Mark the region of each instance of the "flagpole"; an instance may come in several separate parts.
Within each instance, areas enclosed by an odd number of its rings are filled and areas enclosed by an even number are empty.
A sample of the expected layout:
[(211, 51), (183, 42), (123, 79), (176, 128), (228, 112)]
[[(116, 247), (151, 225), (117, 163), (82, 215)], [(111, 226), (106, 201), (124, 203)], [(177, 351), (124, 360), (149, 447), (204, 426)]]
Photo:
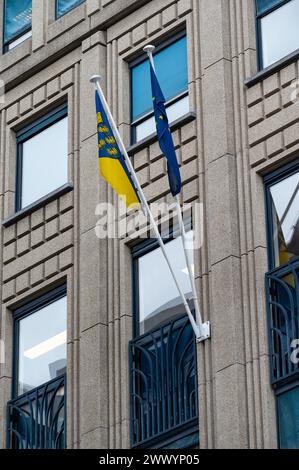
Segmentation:
[(197, 341), (202, 341), (207, 338), (203, 336), (199, 326), (197, 325), (185, 296), (185, 295), (180, 286), (169, 258), (164, 243), (153, 215), (150, 209), (146, 198), (139, 182), (130, 158), (120, 135), (116, 124), (106, 100), (100, 84), (101, 76), (99, 75), (94, 75), (90, 80), (95, 86), (96, 91), (98, 92), (104, 109), (107, 115), (111, 127), (119, 147), (124, 157), (132, 178), (135, 184), (141, 201), (148, 215), (157, 239), (174, 281), (181, 298), (195, 334)]
[[(176, 195), (175, 198), (176, 205), (179, 224), (180, 231), (182, 239), (186, 262), (191, 285), (193, 298), (196, 317), (196, 322), (199, 328), (202, 337), (208, 338), (210, 335), (210, 327), (209, 322), (203, 323), (199, 305), (196, 287), (190, 259), (187, 249), (187, 241), (180, 202), (179, 195)], [(147, 54), (154, 71), (155, 71), (155, 66), (153, 56), (153, 52), (155, 49), (155, 45), (146, 45), (143, 49)]]

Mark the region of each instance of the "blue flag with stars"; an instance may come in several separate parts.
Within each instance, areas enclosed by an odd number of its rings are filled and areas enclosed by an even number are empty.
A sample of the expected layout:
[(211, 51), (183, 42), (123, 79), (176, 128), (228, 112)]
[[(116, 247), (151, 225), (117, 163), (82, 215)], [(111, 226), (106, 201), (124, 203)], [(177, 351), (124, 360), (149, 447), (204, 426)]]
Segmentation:
[(165, 99), (152, 65), (150, 64), (151, 81), (153, 102), (157, 133), (160, 147), (167, 160), (168, 175), (170, 188), (172, 195), (174, 196), (180, 193), (181, 189), (181, 180), (180, 171), (177, 159), (173, 141), (169, 126), (168, 119), (165, 107)]

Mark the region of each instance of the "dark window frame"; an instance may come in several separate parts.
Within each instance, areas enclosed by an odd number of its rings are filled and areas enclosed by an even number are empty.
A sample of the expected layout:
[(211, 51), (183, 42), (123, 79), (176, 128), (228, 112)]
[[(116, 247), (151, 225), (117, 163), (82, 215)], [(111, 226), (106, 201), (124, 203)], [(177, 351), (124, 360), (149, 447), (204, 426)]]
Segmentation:
[(22, 190), (23, 168), (23, 144), (30, 139), (36, 135), (50, 127), (61, 120), (68, 116), (68, 108), (67, 103), (64, 103), (59, 106), (54, 108), (44, 115), (21, 129), (16, 133), (17, 152), (16, 167), (16, 180), (15, 203), (15, 212), (18, 212), (23, 209), (22, 204)]
[[(266, 224), (267, 240), (268, 262), (268, 270), (271, 271), (283, 273), (288, 273), (288, 262), (278, 267), (275, 266), (275, 261), (274, 248), (272, 239), (273, 229), (273, 207), (270, 189), (271, 187), (299, 171), (299, 157), (297, 159), (279, 168), (264, 176), (265, 205), (266, 211)], [(295, 377), (290, 377), (272, 385), (276, 400), (276, 415), (277, 437), (277, 444), (280, 449), (281, 440), (280, 435), (280, 428), (278, 408), (278, 396), (299, 386), (299, 382), (298, 377), (294, 376)], [(272, 368), (270, 364), (270, 381), (272, 384)], [(267, 305), (268, 323), (269, 321), (269, 306)], [(272, 352), (270, 347), (270, 358)]]
[[(275, 263), (275, 258), (274, 249), (272, 241), (273, 227), (273, 213), (272, 200), (270, 192), (270, 188), (284, 179), (299, 171), (299, 157), (296, 160), (273, 171), (264, 177), (265, 202), (266, 212), (266, 224), (268, 256), (268, 267), (269, 271), (270, 271), (276, 268)], [(283, 265), (278, 268), (282, 269)]]
[[(262, 13), (260, 14), (258, 13), (257, 0), (255, 0), (255, 6), (256, 28), (256, 32), (257, 54), (258, 70), (260, 71), (264, 69), (265, 68), (263, 64), (263, 46), (262, 42), (261, 23), (262, 18), (266, 17), (267, 16), (274, 11), (277, 10), (283, 6), (291, 1), (292, 0), (280, 0), (280, 3), (271, 7), (270, 7)], [(272, 63), (270, 66), (273, 65)]]
[(275, 389), (275, 395), (276, 401), (275, 405), (276, 409), (276, 416), (277, 436), (277, 445), (279, 449), (282, 449), (281, 444), (281, 437), (280, 433), (281, 431), (281, 427), (279, 419), (279, 406), (278, 402), (279, 396), (290, 391), (294, 389), (299, 388), (299, 381), (298, 379), (294, 381), (283, 385), (282, 385), (277, 389)]
[(32, 30), (32, 20), (30, 26), (26, 27), (25, 27), (17, 34), (9, 39), (10, 40), (5, 41), (5, 18), (6, 4), (7, 0), (3, 0), (3, 29), (2, 33), (3, 43), (3, 53), (8, 53), (10, 44), (16, 41), (20, 38), (27, 33)]
[(80, 5), (86, 1), (84, 0), (77, 0), (76, 4), (75, 4), (66, 11), (65, 13), (59, 14), (58, 4), (58, 0), (55, 0), (55, 18), (56, 20), (64, 16), (68, 13), (76, 8)]
[[(18, 394), (18, 381), (19, 345), (19, 333), (20, 329), (19, 326), (21, 320), (35, 313), (44, 307), (66, 296), (67, 296), (67, 285), (68, 284), (64, 283), (57, 287), (56, 287), (16, 309), (13, 313), (13, 361), (12, 368), (13, 372), (12, 389), (12, 398), (14, 399), (23, 396)], [(61, 375), (62, 378), (65, 374)], [(54, 379), (57, 380), (58, 377)]]
[[(148, 238), (137, 243), (131, 248), (132, 262), (132, 269), (133, 273), (132, 280), (133, 304), (133, 313), (132, 317), (133, 327), (133, 340), (146, 340), (150, 335), (152, 331), (156, 331), (157, 327), (140, 335), (139, 330), (139, 282), (138, 261), (140, 257), (153, 251), (160, 247), (156, 238)], [(196, 448), (199, 444), (199, 438), (195, 439), (199, 436), (198, 427), (198, 420), (197, 418), (187, 425), (184, 425), (178, 429), (176, 428), (162, 436), (154, 438), (142, 446), (161, 449), (171, 446), (170, 448), (185, 448), (185, 439), (193, 437), (193, 444)], [(165, 244), (171, 242), (175, 237), (180, 236), (178, 227), (173, 225), (171, 220), (169, 227), (169, 231), (167, 235), (160, 233)], [(191, 216), (185, 223), (185, 229), (188, 231), (193, 229)], [(177, 315), (176, 320), (179, 320), (185, 314), (184, 307), (182, 307), (182, 312)], [(166, 324), (170, 320), (165, 320)]]
[[(136, 66), (145, 61), (148, 60), (147, 54), (144, 52), (129, 63), (130, 81), (130, 128), (131, 130), (130, 135), (131, 145), (136, 144), (136, 127), (149, 119), (154, 116), (154, 109), (148, 112), (137, 119), (133, 120), (133, 90), (132, 69)], [(184, 28), (167, 38), (160, 42), (156, 47), (153, 56), (154, 56), (162, 50), (170, 46), (180, 39), (187, 36), (187, 32), (185, 26)], [(166, 108), (180, 100), (185, 97), (189, 95), (189, 87), (187, 90), (172, 98), (165, 102), (165, 106)]]

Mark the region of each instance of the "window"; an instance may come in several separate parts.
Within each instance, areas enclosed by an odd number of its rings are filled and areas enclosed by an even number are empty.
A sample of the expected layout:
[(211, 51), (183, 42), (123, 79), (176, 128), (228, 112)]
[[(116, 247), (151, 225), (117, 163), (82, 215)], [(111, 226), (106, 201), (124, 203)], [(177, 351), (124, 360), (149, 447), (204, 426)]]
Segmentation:
[[(135, 282), (138, 284), (136, 304), (137, 320), (136, 330), (139, 334), (143, 334), (182, 313), (184, 313), (184, 308), (176, 286), (170, 273), (169, 268), (165, 260), (160, 247), (149, 245), (146, 251), (142, 250), (140, 255), (135, 256), (135, 267), (136, 275)], [(182, 287), (187, 299), (192, 297), (192, 290), (189, 278), (181, 236), (169, 241), (166, 245), (166, 249), (172, 262), (179, 282)], [(193, 235), (193, 231), (188, 231), (188, 245), (192, 246)], [(190, 248), (190, 256), (193, 260), (193, 252)]]
[(14, 341), (13, 398), (7, 405), (7, 448), (20, 449), (62, 449), (66, 447), (66, 399), (65, 395), (67, 352), (66, 346), (67, 340), (67, 313), (66, 286), (60, 286), (28, 304), (14, 311)]
[(284, 167), (265, 177), (268, 231), (268, 245), (270, 270), (266, 275), (266, 293), (268, 316), (268, 327), (270, 360), (271, 380), (277, 399), (278, 436), (280, 448), (299, 448), (299, 415), (298, 411), (299, 389), (299, 363), (293, 358), (299, 335), (299, 199), (299, 160)]
[(17, 133), (17, 177), (16, 200), (16, 210), (22, 209), (66, 183), (68, 179), (68, 140), (67, 107), (63, 105)]
[[(154, 56), (156, 72), (163, 92), (166, 100), (166, 107), (169, 120), (170, 123), (174, 121), (185, 114), (189, 112), (188, 85), (187, 42), (186, 34), (175, 37), (171, 42), (166, 43), (157, 48)], [(156, 132), (155, 122), (153, 113), (150, 77), (149, 60), (143, 57), (131, 64), (131, 114), (132, 136), (133, 142), (137, 142)]]
[(15, 47), (26, 39), (31, 36), (31, 29), (32, 7), (32, 0), (4, 0), (4, 51), (9, 50)]
[(276, 62), (299, 48), (299, 33), (298, 29), (299, 7), (299, 0), (256, 0), (256, 4), (258, 28), (258, 33), (260, 45), (259, 60), (260, 64), (260, 68), (264, 68)]
[(14, 382), (15, 395), (21, 395), (41, 385), (66, 373), (67, 308), (66, 297), (66, 291), (65, 286), (57, 289), (16, 311), (14, 315), (15, 325), (15, 384)]
[[(134, 339), (130, 342), (129, 349), (131, 431), (131, 447), (181, 449), (198, 447), (199, 440), (198, 425), (198, 391), (195, 336), (166, 262), (157, 244), (157, 240), (150, 240), (133, 249), (134, 269)], [(190, 284), (181, 237), (167, 240), (166, 248), (173, 263), (175, 272), (192, 308)], [(188, 231), (188, 245), (189, 255), (193, 260), (193, 231)], [(154, 413), (147, 412), (155, 409)]]
[(277, 405), (279, 425), (279, 442), (280, 448), (285, 449), (299, 449), (299, 383), (297, 386), (282, 392), (278, 394), (277, 399)]
[(270, 252), (271, 263), (274, 268), (282, 265), (299, 256), (299, 167), (294, 166), (292, 171), (286, 174), (282, 172), (280, 177), (273, 179), (273, 183), (267, 186), (267, 194), (269, 217), (269, 230)]
[(83, 3), (84, 0), (56, 0), (56, 18), (58, 18), (64, 15), (76, 7), (80, 4)]

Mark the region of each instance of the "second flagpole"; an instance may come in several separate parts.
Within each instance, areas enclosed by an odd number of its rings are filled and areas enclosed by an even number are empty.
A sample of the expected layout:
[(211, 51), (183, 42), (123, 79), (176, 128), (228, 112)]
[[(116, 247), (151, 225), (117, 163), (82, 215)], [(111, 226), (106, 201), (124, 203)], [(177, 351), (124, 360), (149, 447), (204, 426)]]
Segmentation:
[[(182, 211), (180, 203), (179, 195), (175, 195), (175, 200), (177, 211), (178, 219), (185, 257), (191, 286), (194, 305), (196, 317), (196, 321), (200, 331), (200, 335), (202, 338), (206, 338), (210, 337), (210, 326), (209, 322), (203, 323), (198, 300), (197, 292), (195, 284), (194, 275), (191, 264), (187, 248), (187, 239), (183, 220)], [(153, 56), (153, 51), (155, 50), (155, 46), (151, 45), (146, 45), (143, 49), (147, 54), (151, 64), (155, 73), (155, 66)]]

